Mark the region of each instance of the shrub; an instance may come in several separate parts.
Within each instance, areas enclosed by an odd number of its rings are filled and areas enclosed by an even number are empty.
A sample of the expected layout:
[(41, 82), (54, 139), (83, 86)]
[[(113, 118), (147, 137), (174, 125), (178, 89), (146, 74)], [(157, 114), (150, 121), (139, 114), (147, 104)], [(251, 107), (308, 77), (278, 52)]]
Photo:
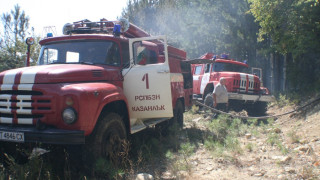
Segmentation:
[(300, 137), (298, 136), (296, 132), (298, 132), (294, 129), (293, 129), (289, 131), (287, 135), (289, 136), (291, 144), (292, 143), (299, 143), (300, 141)]

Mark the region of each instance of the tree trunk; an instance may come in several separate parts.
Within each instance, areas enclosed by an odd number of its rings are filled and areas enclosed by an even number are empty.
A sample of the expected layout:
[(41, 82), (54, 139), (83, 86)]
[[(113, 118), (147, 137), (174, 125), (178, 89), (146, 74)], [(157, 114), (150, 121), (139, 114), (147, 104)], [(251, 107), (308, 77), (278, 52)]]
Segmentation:
[(273, 93), (274, 91), (274, 53), (271, 53), (270, 56), (270, 65), (271, 73), (270, 80), (271, 78), (270, 86), (271, 84), (270, 88)]
[(286, 70), (287, 62), (288, 54), (286, 54), (284, 55), (283, 70), (283, 78), (282, 91), (285, 91), (286, 89)]

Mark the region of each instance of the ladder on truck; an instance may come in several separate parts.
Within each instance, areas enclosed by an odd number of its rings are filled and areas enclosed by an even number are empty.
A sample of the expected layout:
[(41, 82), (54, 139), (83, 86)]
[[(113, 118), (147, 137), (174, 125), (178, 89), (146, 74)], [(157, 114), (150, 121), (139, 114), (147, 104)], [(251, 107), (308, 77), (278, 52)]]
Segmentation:
[(151, 35), (144, 31), (144, 30), (133, 24), (128, 22), (126, 19), (121, 19), (117, 21), (109, 21), (106, 19), (100, 19), (102, 20), (96, 22), (92, 22), (86, 19), (79, 21), (71, 23), (73, 24), (68, 23), (64, 25), (63, 29), (63, 33), (66, 35), (71, 34), (81, 34), (90, 33), (111, 34), (115, 33), (115, 29), (119, 28), (120, 32), (121, 35), (128, 38), (148, 37), (152, 36)]

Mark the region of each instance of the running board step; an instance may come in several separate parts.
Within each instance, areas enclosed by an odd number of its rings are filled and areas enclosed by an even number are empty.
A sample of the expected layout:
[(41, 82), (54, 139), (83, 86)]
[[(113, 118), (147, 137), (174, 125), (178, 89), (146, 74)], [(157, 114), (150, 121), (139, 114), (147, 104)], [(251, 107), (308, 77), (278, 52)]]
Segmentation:
[(135, 125), (131, 127), (131, 134), (133, 134), (143, 130), (149, 127), (151, 127), (155, 125), (165, 121), (169, 119), (170, 118), (155, 118), (153, 119), (149, 119), (143, 122), (138, 123)]

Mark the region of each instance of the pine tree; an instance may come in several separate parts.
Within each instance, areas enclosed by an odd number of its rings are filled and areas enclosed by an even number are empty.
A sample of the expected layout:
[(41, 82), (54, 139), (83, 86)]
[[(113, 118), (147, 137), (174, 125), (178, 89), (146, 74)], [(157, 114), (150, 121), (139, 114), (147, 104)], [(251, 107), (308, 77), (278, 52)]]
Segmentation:
[[(29, 17), (25, 13), (20, 7), (19, 5), (15, 5), (13, 10), (9, 13), (2, 13), (1, 20), (4, 28), (4, 32), (1, 36), (0, 41), (0, 71), (25, 66), (27, 46), (25, 43), (25, 40), (28, 34), (30, 34), (28, 30), (29, 28)], [(39, 53), (39, 45), (33, 45), (31, 48), (32, 51), (31, 56), (32, 59), (35, 60)], [(36, 40), (39, 40), (39, 37), (35, 37)]]

